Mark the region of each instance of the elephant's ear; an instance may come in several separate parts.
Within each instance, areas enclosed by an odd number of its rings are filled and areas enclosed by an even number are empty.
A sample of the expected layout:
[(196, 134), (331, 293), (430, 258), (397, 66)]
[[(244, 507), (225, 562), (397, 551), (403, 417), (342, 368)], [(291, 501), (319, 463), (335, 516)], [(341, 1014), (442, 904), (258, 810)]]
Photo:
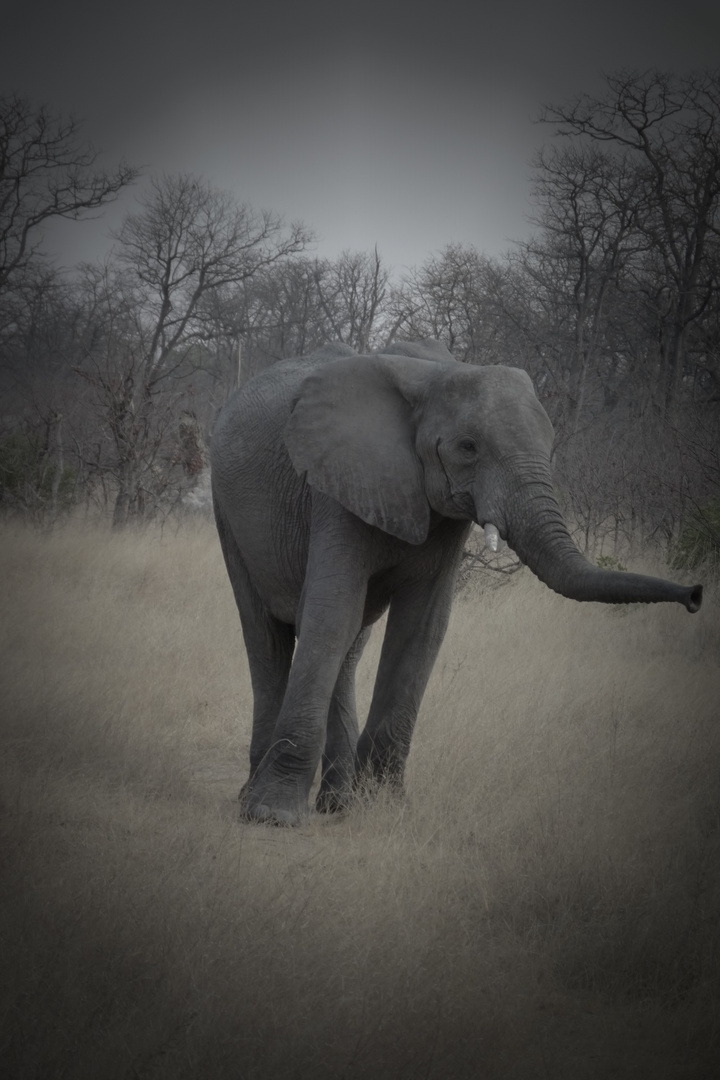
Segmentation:
[(415, 545), (426, 540), (431, 512), (425, 495), (423, 467), (415, 451), (415, 428), (411, 414), (431, 377), (437, 373), (437, 363), (416, 359), (376, 356), (348, 357), (317, 367), (304, 381), (283, 437), (297, 473), (306, 473), (310, 485), (333, 498), (364, 521)]

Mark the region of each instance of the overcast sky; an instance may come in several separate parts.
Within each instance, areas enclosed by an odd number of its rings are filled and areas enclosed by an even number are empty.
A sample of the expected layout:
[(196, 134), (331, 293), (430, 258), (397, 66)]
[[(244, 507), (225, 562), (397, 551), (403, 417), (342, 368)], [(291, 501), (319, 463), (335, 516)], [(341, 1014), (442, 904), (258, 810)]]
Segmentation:
[[(529, 157), (550, 132), (532, 122), (542, 104), (600, 90), (602, 71), (656, 67), (678, 71), (717, 66), (720, 56), (720, 4), (715, 0), (605, 0), (588, 6), (573, 0), (416, 3), (265, 0), (261, 3), (238, 0), (125, 0), (112, 6), (86, 0), (39, 0), (3, 3), (0, 33), (0, 86), (85, 119), (85, 132), (110, 166), (121, 157), (150, 173), (190, 171), (234, 192), (240, 200), (302, 220), (318, 233), (317, 253), (332, 256), (346, 248), (368, 250), (376, 244), (388, 263), (397, 268), (417, 264), (451, 241), (467, 242), (492, 255), (527, 233)], [(108, 231), (131, 206), (140, 184), (98, 222), (64, 225), (48, 239), (62, 264), (101, 255), (109, 248)]]

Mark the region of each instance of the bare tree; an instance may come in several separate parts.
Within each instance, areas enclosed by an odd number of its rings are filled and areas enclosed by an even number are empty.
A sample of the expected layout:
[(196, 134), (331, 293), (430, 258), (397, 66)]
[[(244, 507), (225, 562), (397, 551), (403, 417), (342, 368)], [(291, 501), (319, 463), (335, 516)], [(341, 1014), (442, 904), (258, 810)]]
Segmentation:
[(70, 357), (75, 345), (78, 312), (69, 282), (42, 258), (43, 225), (55, 218), (80, 219), (112, 201), (136, 176), (138, 171), (122, 163), (113, 173), (95, 168), (97, 154), (81, 137), (81, 124), (12, 94), (0, 98), (0, 347), (3, 359), (0, 387), (4, 402), (1, 441), (3, 504), (51, 525), (70, 499), (77, 472), (68, 464), (67, 441), (79, 411), (76, 386), (70, 389)]
[(0, 421), (0, 499), (4, 510), (17, 511), (34, 520), (50, 525), (70, 503), (76, 487), (77, 474), (66, 452), (68, 433), (83, 410), (70, 365), (76, 343), (78, 313), (72, 284), (53, 268), (36, 261), (17, 276), (5, 294), (3, 308), (6, 319), (0, 330), (0, 395), (3, 405)]
[(328, 342), (341, 341), (362, 352), (376, 348), (387, 339), (389, 273), (376, 249), (373, 253), (345, 251), (335, 260), (301, 257), (286, 258), (271, 265), (239, 285), (214, 291), (202, 306), (207, 320), (207, 334), (215, 357), (214, 370), (220, 389), (218, 400), (220, 404), (237, 383), (237, 355), (242, 354), (242, 382), (279, 360), (310, 353)]
[(410, 340), (431, 336), (441, 340), (459, 361), (473, 363), (497, 363), (497, 350), (501, 341), (502, 362), (512, 363), (512, 354), (508, 354), (505, 319), (496, 301), (498, 292), (502, 290), (504, 270), (499, 263), (480, 253), (470, 245), (450, 244), (437, 254), (432, 256), (419, 268), (410, 272), (392, 295), (392, 315), (393, 335)]
[(355, 348), (360, 353), (366, 352), (379, 343), (378, 336), (381, 331), (380, 322), (387, 291), (389, 275), (375, 246), (373, 253), (344, 251), (337, 260), (317, 262), (315, 269), (315, 282), (320, 305), (329, 325), (332, 337)]
[[(222, 404), (230, 391), (240, 382), (245, 381), (279, 360), (311, 352), (334, 337), (332, 328), (319, 300), (317, 282), (322, 265), (319, 260), (299, 256), (278, 261), (238, 286), (212, 292), (207, 301), (208, 329), (216, 356), (215, 375), (221, 388), (218, 403)], [(242, 360), (238, 370), (238, 356)]]
[(555, 350), (553, 377), (564, 402), (560, 417), (569, 437), (576, 433), (583, 413), (588, 375), (592, 373), (607, 385), (608, 369), (616, 374), (617, 365), (608, 353), (607, 323), (627, 267), (647, 249), (647, 242), (635, 228), (642, 200), (637, 169), (626, 157), (609, 155), (592, 145), (545, 149), (535, 157), (533, 196), (536, 208), (534, 220), (541, 229), (532, 240), (519, 245), (516, 257), (526, 275), (544, 295), (544, 308), (551, 315), (552, 337), (546, 340), (546, 348)]
[(644, 235), (664, 272), (665, 330), (660, 339), (663, 364), (662, 406), (669, 416), (677, 406), (685, 368), (689, 335), (693, 323), (701, 317), (718, 282), (707, 272), (709, 251), (717, 247), (720, 230), (720, 72), (679, 76), (653, 71), (644, 73), (624, 72), (607, 77), (607, 94), (599, 99), (585, 95), (566, 105), (547, 105), (540, 119), (554, 124), (559, 135), (586, 138), (612, 146), (635, 160), (644, 177), (644, 200), (638, 204), (636, 227)]
[(123, 163), (113, 172), (93, 169), (98, 154), (80, 136), (81, 124), (74, 118), (66, 119), (51, 112), (44, 106), (35, 107), (26, 99), (16, 95), (0, 98), (0, 294), (26, 270), (40, 249), (42, 239), (41, 226), (52, 218), (77, 219), (115, 199), (120, 190), (136, 178), (137, 170)]
[(202, 302), (214, 291), (246, 282), (294, 252), (301, 251), (310, 235), (299, 223), (286, 228), (281, 218), (268, 212), (258, 213), (191, 175), (155, 178), (148, 193), (141, 199), (142, 211), (127, 217), (116, 237), (118, 244), (113, 265), (86, 270), (85, 290), (95, 336), (89, 338), (79, 372), (92, 387), (114, 450), (113, 470), (116, 489), (113, 524), (122, 525), (132, 516), (145, 516), (166, 491), (172, 464), (176, 461), (179, 413), (190, 411), (191, 376), (207, 364), (207, 313)]

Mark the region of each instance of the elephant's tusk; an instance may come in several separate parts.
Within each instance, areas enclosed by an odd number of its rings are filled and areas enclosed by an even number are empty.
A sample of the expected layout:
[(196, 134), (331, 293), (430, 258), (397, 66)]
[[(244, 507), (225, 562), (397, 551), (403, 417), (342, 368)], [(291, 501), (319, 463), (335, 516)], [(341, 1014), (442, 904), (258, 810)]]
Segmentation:
[(499, 550), (501, 542), (497, 527), (490, 523), (484, 525), (484, 538), (486, 547), (490, 548), (493, 552), (497, 552)]

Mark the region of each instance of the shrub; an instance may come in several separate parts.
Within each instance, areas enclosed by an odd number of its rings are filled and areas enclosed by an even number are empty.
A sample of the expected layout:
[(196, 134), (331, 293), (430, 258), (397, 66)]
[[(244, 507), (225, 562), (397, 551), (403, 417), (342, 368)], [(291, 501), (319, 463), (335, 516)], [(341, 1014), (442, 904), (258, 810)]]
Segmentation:
[(720, 498), (711, 498), (698, 505), (689, 520), (684, 524), (672, 553), (671, 566), (675, 569), (695, 570), (702, 564), (720, 570)]
[(627, 572), (627, 567), (621, 563), (619, 559), (609, 555), (602, 555), (597, 560), (597, 565), (602, 569), (618, 571), (623, 572)]
[[(42, 512), (51, 504), (58, 466), (37, 434), (27, 434), (20, 432), (12, 432), (0, 441), (0, 504), (5, 508), (19, 509), (25, 512)], [(71, 505), (75, 486), (75, 471), (66, 466), (62, 470), (57, 491), (57, 505), (65, 509)]]

